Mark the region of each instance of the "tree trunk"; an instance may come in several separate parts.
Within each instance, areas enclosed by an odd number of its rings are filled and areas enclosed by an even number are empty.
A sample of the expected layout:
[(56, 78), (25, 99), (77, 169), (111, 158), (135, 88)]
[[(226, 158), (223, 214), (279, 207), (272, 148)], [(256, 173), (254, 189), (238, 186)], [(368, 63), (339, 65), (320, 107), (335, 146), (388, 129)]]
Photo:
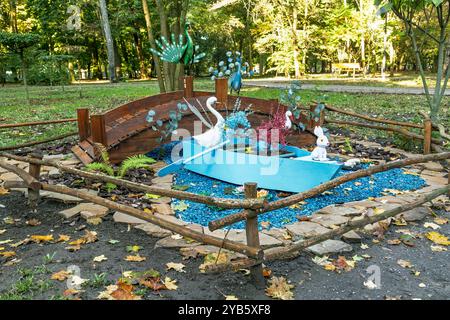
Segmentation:
[[(151, 47), (153, 50), (157, 50), (156, 45), (153, 29), (151, 22), (151, 16), (149, 11), (148, 4), (147, 0), (142, 0), (143, 9), (144, 13), (144, 18), (145, 18), (148, 36)], [(163, 76), (160, 64), (160, 60), (158, 56), (156, 54), (152, 53), (153, 61), (158, 81), (160, 92), (162, 93), (166, 92), (166, 90)]]
[[(155, 0), (160, 18), (160, 23), (161, 35), (165, 37), (165, 38), (169, 40), (169, 38), (170, 40), (167, 14), (162, 0)], [(173, 91), (172, 80), (172, 75), (170, 71), (170, 68), (169, 63), (164, 61), (163, 64), (163, 70), (164, 74), (165, 86), (167, 91)]]
[(299, 58), (297, 33), (298, 21), (298, 12), (296, 7), (294, 7), (293, 12), (293, 20), (292, 29), (293, 27), (292, 33), (293, 31), (294, 49), (293, 55), (294, 63), (294, 75), (296, 79), (300, 78), (300, 65)]
[(114, 44), (112, 36), (111, 31), (108, 15), (107, 5), (106, 4), (106, 0), (99, 0), (100, 13), (101, 17), (101, 21), (105, 37), (107, 49), (108, 63), (108, 70), (109, 78), (111, 83), (117, 82), (115, 70), (115, 59)]
[(142, 50), (142, 42), (140, 36), (136, 31), (134, 34), (133, 33), (135, 43), (137, 56), (139, 60), (140, 74), (140, 79), (146, 79), (148, 78), (148, 74), (146, 68), (145, 62)]

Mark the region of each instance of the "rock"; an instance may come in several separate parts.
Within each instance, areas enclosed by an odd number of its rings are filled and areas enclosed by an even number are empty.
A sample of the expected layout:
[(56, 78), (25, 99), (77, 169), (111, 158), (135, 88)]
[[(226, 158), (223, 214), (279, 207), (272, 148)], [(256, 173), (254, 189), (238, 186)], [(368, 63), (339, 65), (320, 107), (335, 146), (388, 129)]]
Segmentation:
[(7, 172), (0, 175), (0, 180), (7, 181), (23, 181), (20, 177), (15, 174), (11, 172)]
[(154, 209), (155, 213), (157, 213), (165, 215), (174, 215), (174, 213), (170, 205), (166, 204), (162, 203), (164, 204), (152, 204), (152, 209)]
[[(264, 233), (259, 233), (260, 246), (264, 249), (273, 247), (283, 245), (283, 242), (279, 240)], [(247, 243), (246, 232), (243, 230), (230, 230), (226, 238), (232, 241), (243, 243)]]
[(87, 209), (80, 212), (80, 214), (84, 219), (99, 218), (106, 216), (108, 213), (109, 209), (105, 207), (95, 204), (82, 204), (85, 205), (89, 205)]
[(183, 221), (172, 215), (163, 215), (156, 213), (155, 212), (154, 216), (163, 220), (171, 222), (181, 226), (184, 226), (188, 224), (188, 223)]
[(337, 226), (345, 223), (349, 221), (350, 218), (341, 215), (331, 214), (314, 214), (311, 218), (311, 222), (319, 223), (320, 224), (325, 227)]
[(50, 178), (58, 177), (61, 174), (59, 170), (60, 169), (54, 168), (51, 170), (50, 170), (48, 174)]
[(59, 213), (67, 219), (71, 218), (83, 211), (90, 211), (92, 207), (97, 208), (97, 207), (101, 208), (107, 212), (108, 210), (107, 208), (91, 203), (82, 203), (74, 207), (64, 210), (60, 211)]
[(306, 250), (316, 255), (323, 256), (323, 255), (332, 254), (336, 254), (344, 252), (349, 252), (353, 250), (352, 246), (342, 241), (336, 240), (327, 240), (325, 241), (307, 248)]
[(162, 177), (153, 178), (152, 180), (152, 184), (172, 184), (173, 180), (173, 176), (174, 175), (170, 174)]
[(324, 227), (319, 224), (313, 222), (303, 221), (302, 222), (298, 222), (286, 226), (287, 231), (294, 237), (294, 241), (297, 241), (299, 239), (307, 238), (323, 234), (330, 231), (330, 229)]
[(143, 231), (149, 235), (149, 236), (159, 238), (164, 238), (172, 235), (173, 233), (170, 231), (162, 228), (158, 226), (151, 223), (145, 223), (134, 226), (134, 228), (139, 229)]
[(426, 162), (428, 163), (423, 163), (422, 166), (426, 169), (432, 171), (443, 171), (444, 169), (442, 165), (440, 163), (436, 162)]
[(399, 215), (401, 216), (408, 222), (420, 221), (424, 219), (430, 212), (428, 208), (422, 207), (418, 207), (411, 210), (403, 212), (403, 213)]
[(274, 228), (269, 229), (271, 230), (263, 230), (262, 233), (270, 236), (275, 238), (279, 240), (285, 244), (285, 245), (290, 243), (292, 242), (291, 240), (292, 238), (288, 232), (284, 229)]
[(179, 248), (194, 247), (199, 245), (199, 243), (197, 242), (189, 242), (182, 238), (183, 239), (175, 239), (171, 236), (160, 239), (156, 242), (155, 247), (156, 248), (160, 247), (165, 248)]
[(364, 210), (363, 206), (359, 207), (355, 207), (339, 206), (332, 205), (321, 209), (316, 213), (325, 214), (329, 214), (345, 216), (357, 216), (361, 214)]
[(359, 209), (376, 207), (378, 204), (377, 202), (368, 200), (361, 200), (363, 201), (358, 201), (348, 202), (344, 204), (343, 205), (343, 206), (348, 207), (358, 208)]
[(428, 185), (433, 186), (444, 186), (447, 184), (448, 180), (448, 179), (442, 176), (421, 176), (426, 182)]
[(212, 232), (207, 228), (209, 227), (203, 227), (203, 232), (204, 234), (212, 236), (223, 239), (225, 237), (226, 231), (222, 229), (216, 230)]
[(113, 216), (113, 220), (118, 223), (125, 223), (134, 225), (138, 224), (142, 224), (147, 223), (147, 221), (140, 219), (124, 213), (117, 211), (116, 211)]
[(342, 235), (342, 239), (348, 242), (360, 242), (362, 241), (362, 237), (356, 232), (352, 230)]
[[(42, 198), (48, 198), (54, 200), (61, 201), (65, 203), (79, 203), (84, 201), (85, 200), (79, 198), (68, 195), (62, 194), (57, 193), (49, 191), (41, 191), (40, 194)], [(86, 189), (80, 189), (81, 191), (85, 191), (90, 193), (94, 195), (98, 195), (98, 191)]]

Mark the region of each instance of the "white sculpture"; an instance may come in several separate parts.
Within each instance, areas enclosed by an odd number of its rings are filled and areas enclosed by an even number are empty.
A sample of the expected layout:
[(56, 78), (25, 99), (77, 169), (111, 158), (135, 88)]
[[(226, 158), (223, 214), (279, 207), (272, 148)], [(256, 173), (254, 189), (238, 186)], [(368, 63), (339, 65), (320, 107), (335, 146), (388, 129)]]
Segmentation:
[(313, 160), (324, 161), (328, 161), (326, 148), (329, 146), (329, 142), (327, 137), (325, 136), (322, 128), (318, 126), (316, 126), (314, 130), (314, 133), (317, 137), (316, 145), (317, 145), (314, 149), (311, 154), (311, 156)]
[(202, 134), (193, 137), (197, 143), (204, 147), (208, 147), (207, 148), (215, 146), (222, 141), (223, 131), (225, 121), (221, 114), (214, 109), (212, 105), (217, 102), (217, 97), (209, 97), (206, 102), (207, 109), (216, 117), (217, 121), (213, 127)]

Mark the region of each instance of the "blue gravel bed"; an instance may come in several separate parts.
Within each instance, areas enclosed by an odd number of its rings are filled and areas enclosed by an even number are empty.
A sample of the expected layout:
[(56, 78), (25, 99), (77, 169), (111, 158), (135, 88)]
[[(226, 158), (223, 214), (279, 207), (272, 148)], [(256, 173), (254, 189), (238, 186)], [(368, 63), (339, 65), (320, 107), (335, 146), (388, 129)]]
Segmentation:
[[(320, 209), (329, 205), (362, 200), (372, 197), (378, 197), (383, 195), (385, 189), (392, 189), (404, 191), (420, 189), (426, 185), (425, 181), (417, 175), (404, 174), (402, 169), (393, 169), (388, 171), (376, 174), (370, 177), (361, 178), (341, 185), (323, 194), (306, 200), (304, 204), (294, 207), (287, 207), (260, 215), (258, 219), (261, 227), (261, 222), (270, 222), (269, 227), (278, 227), (298, 221), (298, 216), (307, 216)], [(237, 194), (232, 192), (238, 186), (190, 172), (182, 168), (175, 175), (175, 184), (181, 186), (189, 186), (187, 191), (195, 193), (224, 198), (244, 198), (243, 194)], [(189, 205), (183, 210), (175, 210), (176, 216), (184, 221), (195, 223), (206, 226), (209, 221), (215, 220), (240, 211), (236, 209), (224, 210), (210, 206), (185, 200), (175, 200), (172, 202), (175, 207), (181, 203)], [(163, 145), (164, 154), (161, 159), (170, 164), (170, 152), (175, 143)], [(276, 191), (269, 191), (268, 200), (274, 201), (279, 199)], [(159, 147), (147, 155), (156, 158), (161, 155)], [(236, 229), (241, 229), (245, 227), (244, 222), (241, 221), (229, 227)], [(341, 171), (338, 176), (345, 175), (349, 171)]]

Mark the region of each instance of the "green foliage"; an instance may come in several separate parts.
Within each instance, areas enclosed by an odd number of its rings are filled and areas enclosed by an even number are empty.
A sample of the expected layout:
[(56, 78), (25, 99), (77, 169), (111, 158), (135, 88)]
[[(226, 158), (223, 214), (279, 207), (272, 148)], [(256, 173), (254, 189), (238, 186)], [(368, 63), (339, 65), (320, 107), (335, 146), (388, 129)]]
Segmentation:
[(39, 35), (32, 33), (11, 33), (0, 31), (0, 44), (6, 47), (13, 52), (18, 53), (23, 50), (39, 43), (40, 37)]
[(118, 177), (122, 177), (126, 175), (129, 170), (141, 168), (147, 168), (149, 164), (155, 163), (156, 161), (155, 160), (144, 155), (136, 155), (131, 157), (130, 157), (123, 161), (118, 171)]
[(92, 162), (94, 163), (87, 164), (86, 167), (87, 170), (92, 171), (102, 172), (105, 173), (110, 176), (114, 176), (115, 173), (113, 168), (109, 164), (102, 162)]

